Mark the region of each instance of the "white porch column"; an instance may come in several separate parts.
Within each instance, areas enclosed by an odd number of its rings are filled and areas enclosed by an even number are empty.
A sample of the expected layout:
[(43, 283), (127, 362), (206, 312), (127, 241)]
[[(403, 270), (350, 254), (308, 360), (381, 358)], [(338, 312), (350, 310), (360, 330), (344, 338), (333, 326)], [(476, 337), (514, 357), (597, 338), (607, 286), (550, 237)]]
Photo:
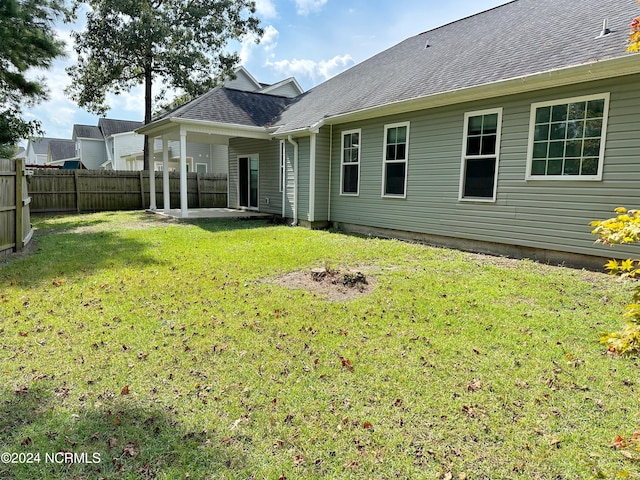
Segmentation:
[(163, 195), (164, 213), (169, 215), (171, 206), (170, 203), (170, 193), (169, 170), (169, 157), (168, 138), (165, 136), (162, 137), (163, 143)]
[(180, 135), (180, 200), (181, 218), (188, 218), (187, 174), (186, 155), (186, 130), (181, 126)]
[(149, 177), (150, 199), (150, 210), (154, 211), (157, 209), (156, 198), (155, 178), (154, 145), (154, 138), (150, 136), (148, 138), (149, 168)]

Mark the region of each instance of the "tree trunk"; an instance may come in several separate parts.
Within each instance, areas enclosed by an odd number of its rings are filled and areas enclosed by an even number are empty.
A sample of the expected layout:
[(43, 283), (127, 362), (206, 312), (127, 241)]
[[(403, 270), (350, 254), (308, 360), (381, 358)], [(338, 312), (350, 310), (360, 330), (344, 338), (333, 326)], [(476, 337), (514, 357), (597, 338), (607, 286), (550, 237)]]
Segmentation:
[[(150, 123), (152, 119), (152, 72), (151, 61), (149, 58), (145, 71), (145, 114), (144, 121), (145, 125)], [(145, 134), (143, 154), (143, 169), (150, 172), (150, 174), (154, 171), (152, 159), (155, 152), (149, 152), (149, 146), (148, 135)]]

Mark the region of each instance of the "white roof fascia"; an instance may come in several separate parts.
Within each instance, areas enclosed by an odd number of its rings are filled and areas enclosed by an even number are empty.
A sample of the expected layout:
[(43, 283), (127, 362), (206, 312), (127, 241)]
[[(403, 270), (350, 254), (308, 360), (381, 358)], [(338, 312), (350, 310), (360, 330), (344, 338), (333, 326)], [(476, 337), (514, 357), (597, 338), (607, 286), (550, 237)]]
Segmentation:
[(288, 136), (297, 137), (307, 136), (311, 133), (311, 127), (301, 127), (296, 129), (284, 131), (278, 131), (277, 128), (271, 133), (272, 138), (282, 139), (286, 140)]
[(126, 135), (137, 134), (137, 132), (133, 130), (132, 131), (122, 132), (113, 134), (106, 138), (114, 138), (124, 136)]
[(176, 127), (183, 127), (189, 130), (190, 126), (194, 132), (211, 134), (232, 137), (242, 137), (271, 140), (271, 137), (269, 133), (270, 129), (259, 127), (236, 124), (232, 124), (217, 122), (213, 122), (202, 120), (193, 120), (171, 117), (171, 118), (160, 120), (156, 126), (152, 124), (137, 129), (135, 132), (143, 135), (158, 136), (171, 129), (172, 124)]

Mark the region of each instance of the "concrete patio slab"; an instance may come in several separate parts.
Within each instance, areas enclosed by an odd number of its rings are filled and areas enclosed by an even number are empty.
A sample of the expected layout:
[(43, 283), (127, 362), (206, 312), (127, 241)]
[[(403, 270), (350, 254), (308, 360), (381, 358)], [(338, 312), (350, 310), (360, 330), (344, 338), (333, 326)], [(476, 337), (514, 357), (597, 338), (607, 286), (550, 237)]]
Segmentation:
[[(274, 215), (249, 210), (245, 210), (226, 208), (193, 208), (188, 210), (188, 216), (184, 219), (199, 219), (208, 218), (213, 219), (217, 218), (226, 219), (265, 219), (272, 218)], [(172, 209), (166, 212), (162, 209), (156, 210), (145, 210), (149, 213), (164, 215), (179, 219), (182, 219), (181, 213), (181, 209)]]

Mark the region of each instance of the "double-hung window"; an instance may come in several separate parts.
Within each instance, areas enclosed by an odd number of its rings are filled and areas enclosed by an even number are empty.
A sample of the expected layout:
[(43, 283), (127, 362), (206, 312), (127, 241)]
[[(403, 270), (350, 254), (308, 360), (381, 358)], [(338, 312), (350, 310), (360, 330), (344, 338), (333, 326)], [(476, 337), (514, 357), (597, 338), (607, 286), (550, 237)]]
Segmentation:
[(459, 198), (465, 200), (492, 202), (496, 200), (496, 193), (500, 144), (502, 108), (497, 109), (465, 113), (464, 135)]
[(527, 162), (527, 180), (550, 179), (601, 180), (609, 102), (609, 93), (532, 104), (531, 111), (528, 155)]
[(384, 145), (383, 178), (383, 188), (382, 192), (383, 196), (406, 198), (409, 134), (409, 122), (394, 124), (386, 125), (384, 131), (385, 138)]
[(361, 129), (346, 131), (342, 133), (341, 168), (341, 193), (344, 195), (359, 195), (360, 163)]

